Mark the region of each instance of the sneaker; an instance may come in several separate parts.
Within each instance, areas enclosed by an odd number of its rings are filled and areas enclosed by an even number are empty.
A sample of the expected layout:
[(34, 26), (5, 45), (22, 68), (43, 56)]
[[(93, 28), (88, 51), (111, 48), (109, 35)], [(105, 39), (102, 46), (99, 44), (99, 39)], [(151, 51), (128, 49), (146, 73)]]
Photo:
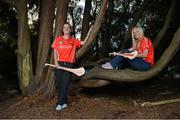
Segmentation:
[(65, 108), (67, 108), (67, 104), (65, 103), (61, 105), (57, 105), (56, 107), (56, 111), (60, 111)]
[(65, 103), (61, 105), (61, 109), (67, 108), (67, 104)]
[(59, 111), (63, 108), (62, 107), (61, 105), (57, 105), (56, 108), (57, 111)]
[(101, 67), (105, 69), (113, 69), (112, 65), (108, 62), (104, 64), (103, 63)]

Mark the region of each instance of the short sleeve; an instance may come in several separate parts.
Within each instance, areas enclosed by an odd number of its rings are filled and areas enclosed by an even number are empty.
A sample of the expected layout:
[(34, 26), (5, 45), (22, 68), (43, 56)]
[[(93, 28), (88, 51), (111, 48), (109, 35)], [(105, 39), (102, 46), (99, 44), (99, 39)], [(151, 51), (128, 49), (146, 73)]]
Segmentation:
[(74, 38), (74, 42), (76, 47), (80, 47), (81, 43), (79, 40), (75, 39)]
[(57, 48), (58, 46), (57, 42), (58, 43), (57, 41), (59, 40), (56, 38), (51, 46), (53, 48)]
[(148, 43), (149, 40), (146, 38), (145, 37), (143, 44), (143, 49), (148, 49), (149, 47), (149, 43), (148, 45), (149, 41)]

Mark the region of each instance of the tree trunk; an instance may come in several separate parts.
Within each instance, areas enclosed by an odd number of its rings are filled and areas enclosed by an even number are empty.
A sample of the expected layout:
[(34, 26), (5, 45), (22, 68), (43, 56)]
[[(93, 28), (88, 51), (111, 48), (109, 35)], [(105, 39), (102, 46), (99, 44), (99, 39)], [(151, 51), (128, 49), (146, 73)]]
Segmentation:
[(56, 37), (62, 33), (62, 29), (63, 25), (67, 18), (68, 5), (69, 1), (70, 0), (57, 0), (57, 4), (56, 2), (57, 8), (56, 19), (55, 30), (55, 34), (54, 32), (55, 37)]
[(84, 12), (84, 15), (82, 25), (82, 29), (81, 40), (84, 40), (89, 29), (89, 25), (90, 19), (91, 15), (90, 17), (91, 4), (92, 0), (86, 0)]
[[(81, 83), (80, 82), (81, 87), (99, 87), (110, 83), (105, 83), (104, 80), (107, 81), (125, 82), (136, 82), (146, 80), (156, 75), (161, 72), (164, 67), (166, 67), (166, 66), (175, 55), (178, 50), (179, 50), (180, 44), (180, 26), (174, 35), (174, 36), (169, 46), (164, 52), (161, 57), (153, 67), (153, 68), (147, 71), (136, 71), (127, 69), (123, 70), (110, 70), (104, 69), (97, 67), (93, 68), (88, 74), (83, 77)], [(102, 85), (101, 83), (102, 81)], [(99, 79), (101, 80), (98, 80)]]
[(20, 87), (21, 90), (24, 95), (32, 94), (34, 92), (35, 88), (36, 87), (35, 82), (33, 78), (32, 61), (31, 51), (30, 46), (30, 33), (28, 24), (27, 13), (27, 1), (25, 0), (20, 0), (15, 4), (17, 4), (18, 18), (18, 47), (17, 62), (18, 60), (17, 68)]
[(43, 0), (42, 3), (41, 7), (40, 26), (39, 37), (38, 44), (37, 61), (35, 75), (35, 80), (41, 82), (42, 84), (46, 84), (44, 82), (44, 76), (45, 76), (47, 71), (45, 71), (44, 67), (45, 63), (49, 60), (50, 57), (48, 55), (50, 44), (53, 28), (54, 11), (55, 9), (55, 0)]

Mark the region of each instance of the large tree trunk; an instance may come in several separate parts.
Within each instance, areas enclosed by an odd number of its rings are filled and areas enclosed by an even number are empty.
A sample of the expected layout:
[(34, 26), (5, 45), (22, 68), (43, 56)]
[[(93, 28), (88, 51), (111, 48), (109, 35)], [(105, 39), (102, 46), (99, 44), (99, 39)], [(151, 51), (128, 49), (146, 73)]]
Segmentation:
[[(91, 8), (91, 4), (92, 0), (86, 0), (85, 5), (83, 16), (82, 26), (81, 35), (81, 40), (84, 41), (87, 36), (87, 34), (91, 25), (90, 26), (90, 21), (92, 21), (91, 18), (92, 20), (91, 12), (90, 14)], [(86, 56), (82, 57), (80, 61), (80, 64), (83, 63), (87, 62), (89, 59), (88, 57), (90, 56), (87, 52)]]
[(110, 83), (111, 82), (105, 82), (108, 81), (125, 82), (136, 82), (146, 80), (156, 75), (161, 72), (164, 67), (166, 67), (166, 66), (175, 55), (178, 50), (179, 50), (180, 44), (180, 28), (178, 28), (178, 29), (174, 35), (174, 36), (169, 46), (164, 52), (161, 57), (153, 67), (153, 68), (147, 71), (136, 71), (127, 69), (125, 70), (110, 70), (104, 69), (97, 67), (93, 68), (88, 74), (83, 77), (81, 83), (80, 82), (81, 87), (98, 87), (103, 86)]
[(53, 37), (56, 37), (62, 33), (62, 29), (63, 25), (67, 18), (68, 5), (69, 1), (70, 0), (57, 0), (56, 6), (57, 4), (57, 9), (56, 18), (55, 31), (54, 35), (56, 35)]
[(17, 4), (18, 18), (18, 53), (17, 57), (18, 65), (17, 63), (18, 72), (18, 76), (19, 80), (20, 88), (23, 94), (26, 95), (33, 93), (33, 92), (35, 88), (36, 87), (35, 82), (33, 78), (32, 63), (32, 59), (30, 45), (30, 33), (28, 25), (27, 12), (27, 1), (25, 0), (20, 0), (15, 4)]
[(45, 64), (49, 59), (48, 53), (50, 49), (49, 49), (52, 37), (53, 25), (54, 14), (55, 6), (55, 0), (43, 0), (42, 3), (41, 7), (40, 25), (39, 37), (38, 44), (37, 60), (36, 67), (35, 76), (35, 80), (41, 82), (41, 84), (45, 84), (44, 82), (45, 76), (47, 71), (45, 71), (44, 66)]
[(90, 19), (91, 15), (90, 17), (91, 4), (92, 0), (86, 0), (85, 4), (84, 15), (82, 25), (82, 29), (81, 40), (84, 40), (89, 29), (89, 25)]

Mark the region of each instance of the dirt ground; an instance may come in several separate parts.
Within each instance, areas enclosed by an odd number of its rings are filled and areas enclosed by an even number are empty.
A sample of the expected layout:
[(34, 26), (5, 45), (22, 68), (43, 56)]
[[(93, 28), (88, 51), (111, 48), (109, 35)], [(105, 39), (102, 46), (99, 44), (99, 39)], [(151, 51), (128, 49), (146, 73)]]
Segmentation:
[(110, 85), (104, 87), (98, 88), (85, 89), (81, 89), (77, 95), (73, 95), (69, 96), (70, 104), (67, 108), (59, 112), (55, 111), (55, 102), (56, 102), (55, 98), (50, 100), (45, 99), (41, 94), (36, 94), (32, 96), (28, 97), (24, 97), (19, 94), (15, 94), (14, 96), (0, 102), (0, 118), (14, 118), (18, 119), (21, 118), (26, 119), (37, 118), (45, 119), (43, 118), (50, 119), (60, 118), (63, 119), (104, 119), (102, 118), (111, 119), (117, 118), (122, 119), (147, 119), (145, 118), (152, 119), (180, 119), (180, 102), (172, 103), (163, 105), (153, 106), (148, 106), (144, 107), (140, 105), (144, 102), (153, 102), (172, 99), (180, 98), (180, 80), (168, 79), (160, 79), (156, 78), (156, 79), (144, 81), (145, 82), (131, 83), (113, 83)]

